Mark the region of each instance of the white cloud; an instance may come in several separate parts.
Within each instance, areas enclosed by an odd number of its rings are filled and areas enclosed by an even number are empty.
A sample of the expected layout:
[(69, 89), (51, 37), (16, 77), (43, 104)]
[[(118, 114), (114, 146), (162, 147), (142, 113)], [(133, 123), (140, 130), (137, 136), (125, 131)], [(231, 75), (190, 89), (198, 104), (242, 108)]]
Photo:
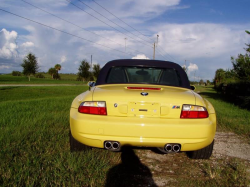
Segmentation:
[(5, 29), (2, 29), (0, 32), (0, 58), (8, 59), (15, 58), (16, 58), (18, 54), (17, 50), (18, 46), (16, 44), (17, 32), (13, 31), (10, 32)]
[(234, 53), (238, 50), (243, 48), (245, 40), (247, 41), (246, 35), (242, 27), (242, 31), (239, 25), (237, 29), (233, 28), (234, 26), (218, 24), (202, 23), (195, 23), (191, 24), (167, 24), (154, 28), (155, 31), (159, 31), (159, 45), (166, 50), (170, 54), (179, 56), (184, 59), (186, 58), (189, 59), (205, 57), (217, 57), (223, 55), (229, 55)]
[(64, 54), (61, 58), (60, 64), (61, 62), (61, 64), (65, 62), (67, 59), (65, 55)]
[(10, 66), (2, 65), (0, 65), (0, 70), (5, 69), (10, 69)]
[(30, 47), (33, 47), (34, 45), (34, 43), (32, 42), (26, 42), (21, 45), (23, 47), (28, 47), (26, 48)]
[(109, 7), (110, 11), (122, 18), (128, 18), (126, 19), (133, 17), (129, 23), (134, 22), (141, 22), (145, 19), (151, 19), (161, 14), (167, 10), (169, 9), (173, 9), (175, 7), (177, 8), (180, 3), (181, 0), (135, 0), (121, 0), (117, 1), (111, 0), (105, 1), (106, 7)]
[(143, 54), (139, 54), (131, 58), (134, 59), (148, 59), (150, 58), (146, 57), (147, 56)]
[(188, 72), (197, 71), (198, 70), (198, 66), (196, 64), (190, 63), (188, 67), (187, 66)]

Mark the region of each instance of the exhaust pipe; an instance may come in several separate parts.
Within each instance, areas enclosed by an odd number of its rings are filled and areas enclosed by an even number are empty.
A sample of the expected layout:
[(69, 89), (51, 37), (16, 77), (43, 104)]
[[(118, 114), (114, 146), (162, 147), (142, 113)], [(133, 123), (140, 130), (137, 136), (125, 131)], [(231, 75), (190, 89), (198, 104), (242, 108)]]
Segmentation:
[(119, 151), (121, 146), (120, 147), (120, 143), (116, 141), (105, 141), (104, 144), (104, 148), (108, 150), (115, 151)]
[(108, 141), (107, 140), (104, 144), (105, 148), (108, 149), (112, 149), (112, 143)]
[(115, 150), (119, 149), (120, 145), (118, 142), (113, 142), (112, 146), (114, 150), (115, 148)]
[(164, 151), (171, 152), (172, 150), (172, 145), (170, 144), (166, 144), (164, 148), (166, 150)]
[(180, 145), (176, 144), (172, 146), (174, 147), (172, 148), (174, 152), (179, 152), (180, 150)]

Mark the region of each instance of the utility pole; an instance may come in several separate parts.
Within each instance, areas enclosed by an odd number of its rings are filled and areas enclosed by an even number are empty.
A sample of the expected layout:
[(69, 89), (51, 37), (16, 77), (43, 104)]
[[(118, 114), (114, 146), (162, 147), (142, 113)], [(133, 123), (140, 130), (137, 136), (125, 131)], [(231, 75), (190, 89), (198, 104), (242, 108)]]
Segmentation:
[(157, 41), (155, 42), (154, 42), (153, 46), (154, 44), (153, 49), (153, 58), (155, 61), (155, 50), (158, 44), (158, 42), (159, 35), (157, 35)]
[(125, 53), (126, 51), (126, 42), (127, 38), (123, 38), (125, 39)]
[(157, 43), (156, 48), (158, 45), (158, 43), (159, 35), (157, 35)]
[(155, 61), (155, 51), (156, 43), (154, 41), (153, 52), (153, 58)]
[(92, 54), (91, 57), (91, 64), (90, 71), (92, 71)]

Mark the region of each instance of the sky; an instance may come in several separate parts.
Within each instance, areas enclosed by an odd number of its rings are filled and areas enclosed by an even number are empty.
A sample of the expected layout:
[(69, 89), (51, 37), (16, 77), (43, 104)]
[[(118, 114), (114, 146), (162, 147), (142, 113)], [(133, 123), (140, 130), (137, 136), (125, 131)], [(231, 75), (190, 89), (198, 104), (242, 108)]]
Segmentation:
[(86, 60), (90, 62), (92, 54), (93, 63), (102, 66), (109, 61), (116, 59), (153, 59), (153, 47), (155, 42), (156, 50), (155, 59), (174, 62), (182, 66), (187, 65), (189, 79), (197, 81), (201, 79), (212, 81), (216, 70), (220, 68), (227, 69), (232, 69), (231, 57), (236, 57), (240, 53), (244, 54), (245, 43), (250, 43), (250, 36), (246, 34), (244, 30), (250, 30), (250, 20), (248, 15), (250, 4), (250, 0), (135, 0), (39, 0), (0, 0), (0, 73), (9, 73), (13, 71), (23, 71), (20, 65), (28, 53), (33, 53), (37, 58), (41, 73), (46, 71), (57, 64), (61, 64), (62, 68), (60, 73), (77, 73), (81, 61)]

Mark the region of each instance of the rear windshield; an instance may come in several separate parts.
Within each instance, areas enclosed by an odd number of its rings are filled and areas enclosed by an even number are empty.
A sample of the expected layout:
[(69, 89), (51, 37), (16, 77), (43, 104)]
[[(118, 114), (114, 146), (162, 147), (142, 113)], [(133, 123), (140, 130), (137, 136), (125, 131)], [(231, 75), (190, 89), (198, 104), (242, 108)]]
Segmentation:
[(107, 84), (118, 83), (130, 83), (149, 84), (156, 84), (174, 86), (182, 86), (182, 85), (179, 73), (174, 69), (166, 68), (162, 68), (142, 67), (123, 67), (116, 66), (118, 67), (112, 67), (109, 72), (108, 77), (107, 75), (106, 82)]

